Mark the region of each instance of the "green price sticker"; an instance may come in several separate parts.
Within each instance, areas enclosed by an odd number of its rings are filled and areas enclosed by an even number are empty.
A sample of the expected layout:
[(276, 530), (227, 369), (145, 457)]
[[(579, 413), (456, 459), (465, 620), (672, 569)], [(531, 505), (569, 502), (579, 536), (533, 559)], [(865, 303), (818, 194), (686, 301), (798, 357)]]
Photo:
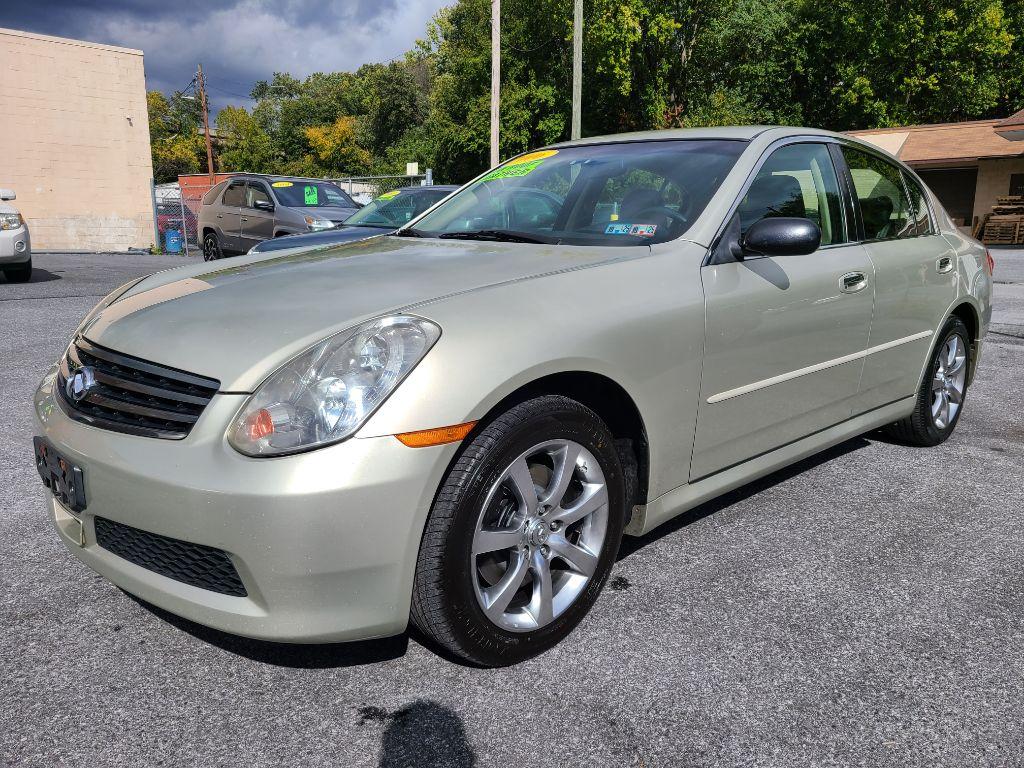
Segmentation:
[(318, 188), (313, 185), (306, 185), (304, 188), (304, 203), (308, 206), (314, 206), (318, 204)]

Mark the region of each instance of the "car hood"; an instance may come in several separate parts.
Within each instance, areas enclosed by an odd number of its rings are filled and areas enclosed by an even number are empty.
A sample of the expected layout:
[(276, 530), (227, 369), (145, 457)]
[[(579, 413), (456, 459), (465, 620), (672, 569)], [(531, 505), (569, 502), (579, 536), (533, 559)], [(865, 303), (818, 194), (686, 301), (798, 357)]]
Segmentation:
[(341, 225), (336, 228), (312, 233), (291, 235), (266, 240), (254, 247), (253, 253), (266, 253), (294, 249), (302, 249), (335, 245), (355, 240), (392, 233), (397, 228), (364, 227)]
[(281, 254), (255, 254), (220, 263), (204, 263), (163, 272), (147, 277), (98, 314), (81, 332), (92, 342), (113, 350), (221, 381), (221, 391), (248, 392), (291, 357), (328, 336), (369, 319), (399, 310), (415, 312), (418, 305), (485, 287), (650, 253), (648, 248), (555, 246), (405, 238), (388, 236), (348, 243), (337, 247)]
[(319, 207), (304, 209), (294, 209), (306, 215), (309, 215), (327, 219), (332, 221), (339, 222), (343, 221), (355, 213), (360, 208), (356, 207), (324, 206), (317, 206)]

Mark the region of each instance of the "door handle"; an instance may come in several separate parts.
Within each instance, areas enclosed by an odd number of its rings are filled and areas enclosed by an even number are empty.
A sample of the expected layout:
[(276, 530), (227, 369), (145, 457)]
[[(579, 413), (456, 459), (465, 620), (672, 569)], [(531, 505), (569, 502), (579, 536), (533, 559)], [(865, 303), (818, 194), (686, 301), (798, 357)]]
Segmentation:
[(851, 272), (843, 275), (840, 279), (840, 291), (847, 293), (855, 293), (864, 289), (867, 285), (867, 278), (864, 272)]
[(217, 214), (217, 218), (220, 219), (224, 218), (223, 217), (223, 214)]
[(942, 275), (951, 271), (953, 267), (953, 262), (952, 258), (948, 256), (944, 256), (939, 258), (936, 262), (936, 271)]
[(249, 221), (247, 217), (242, 217), (241, 220), (243, 222)]

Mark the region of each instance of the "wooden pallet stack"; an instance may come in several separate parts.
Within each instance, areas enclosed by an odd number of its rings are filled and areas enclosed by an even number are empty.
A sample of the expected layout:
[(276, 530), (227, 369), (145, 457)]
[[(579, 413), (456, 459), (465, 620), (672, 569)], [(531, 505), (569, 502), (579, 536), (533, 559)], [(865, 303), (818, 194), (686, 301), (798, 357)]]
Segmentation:
[(997, 197), (997, 204), (993, 206), (991, 214), (985, 217), (982, 227), (982, 242), (987, 245), (1009, 245), (1024, 244), (1024, 197), (1018, 196)]

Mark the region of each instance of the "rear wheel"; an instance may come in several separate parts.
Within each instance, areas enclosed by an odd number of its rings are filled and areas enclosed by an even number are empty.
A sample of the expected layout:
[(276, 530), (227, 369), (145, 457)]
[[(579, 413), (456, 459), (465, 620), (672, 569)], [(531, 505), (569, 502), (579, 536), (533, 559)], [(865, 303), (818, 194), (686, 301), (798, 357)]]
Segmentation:
[(437, 495), (420, 547), (413, 596), (412, 621), (429, 638), (453, 654), (483, 666), (503, 666), (522, 661), (555, 645), (582, 620), (602, 589), (618, 551), (624, 520), (624, 496), (622, 472), (610, 432), (597, 415), (577, 402), (560, 396), (544, 396), (518, 405), (489, 423), (463, 450)]
[(223, 255), (217, 235), (213, 232), (210, 232), (205, 235), (203, 242), (203, 255), (205, 261), (211, 261), (221, 259)]
[(914, 412), (909, 416), (890, 426), (886, 431), (894, 438), (911, 445), (924, 446), (935, 446), (946, 440), (952, 433), (961, 415), (967, 392), (967, 378), (970, 355), (970, 335), (964, 323), (956, 316), (947, 321), (931, 359), (919, 392)]
[(27, 282), (31, 279), (33, 267), (30, 259), (27, 263), (14, 266), (4, 267), (3, 273), (7, 280), (12, 283), (22, 283)]

